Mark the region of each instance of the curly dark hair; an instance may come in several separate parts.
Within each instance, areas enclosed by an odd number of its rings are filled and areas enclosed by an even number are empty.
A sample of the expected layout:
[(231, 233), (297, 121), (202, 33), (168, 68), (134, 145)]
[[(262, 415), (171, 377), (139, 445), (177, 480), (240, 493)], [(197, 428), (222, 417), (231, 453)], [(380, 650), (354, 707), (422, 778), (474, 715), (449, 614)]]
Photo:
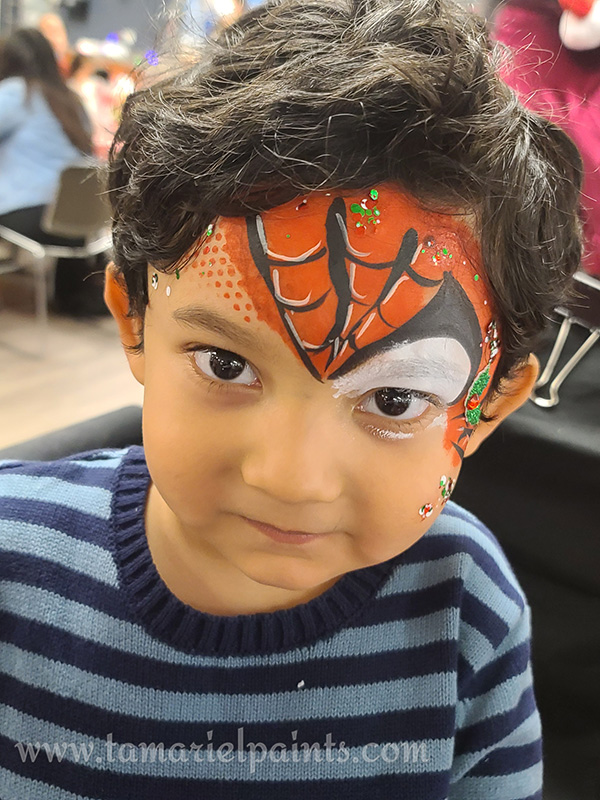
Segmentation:
[(197, 62), (128, 98), (110, 157), (109, 182), (114, 218), (114, 260), (127, 285), (131, 314), (143, 318), (148, 298), (147, 263), (168, 272), (183, 259), (215, 218), (266, 210), (312, 190), (355, 189), (390, 180), (415, 196), (426, 208), (452, 213), (463, 209), (472, 215), (482, 252), (483, 267), (499, 320), (503, 344), (497, 380), (524, 362), (553, 309), (560, 303), (582, 255), (578, 207), (582, 163), (575, 145), (558, 127), (526, 110), (498, 76), (498, 59), (483, 20), (450, 0), (277, 0), (251, 11), (199, 52)]

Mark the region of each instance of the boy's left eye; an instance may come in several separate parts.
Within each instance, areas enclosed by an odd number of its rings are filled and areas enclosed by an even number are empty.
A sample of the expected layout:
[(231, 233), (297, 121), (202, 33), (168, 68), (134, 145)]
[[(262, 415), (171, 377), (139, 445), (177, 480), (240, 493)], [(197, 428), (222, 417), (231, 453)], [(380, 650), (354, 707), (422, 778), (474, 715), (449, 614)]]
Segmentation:
[(419, 393), (410, 390), (399, 388), (387, 387), (374, 391), (361, 405), (361, 410), (365, 412), (398, 419), (406, 420), (418, 418), (423, 415), (430, 405), (431, 401)]
[(223, 382), (250, 386), (258, 381), (257, 375), (246, 360), (233, 352), (217, 348), (204, 348), (194, 351), (193, 355), (196, 366), (207, 378)]

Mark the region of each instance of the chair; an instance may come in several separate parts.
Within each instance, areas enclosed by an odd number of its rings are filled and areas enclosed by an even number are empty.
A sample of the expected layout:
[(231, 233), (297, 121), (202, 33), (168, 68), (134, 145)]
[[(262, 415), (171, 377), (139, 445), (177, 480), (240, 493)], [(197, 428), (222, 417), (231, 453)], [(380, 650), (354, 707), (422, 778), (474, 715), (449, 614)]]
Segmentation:
[(110, 250), (112, 242), (109, 230), (110, 210), (104, 196), (104, 192), (97, 165), (88, 163), (68, 166), (62, 171), (55, 197), (45, 210), (41, 223), (42, 229), (51, 235), (76, 239), (83, 239), (83, 243), (74, 242), (73, 246), (63, 245), (43, 244), (0, 224), (0, 238), (11, 244), (18, 257), (19, 251), (24, 251), (34, 258), (32, 264), (21, 264), (17, 258), (9, 263), (0, 264), (0, 274), (27, 268), (32, 269), (35, 279), (36, 313), (39, 327), (41, 347), (39, 353), (43, 355), (48, 336), (48, 280), (53, 274), (57, 258), (77, 259), (91, 257)]

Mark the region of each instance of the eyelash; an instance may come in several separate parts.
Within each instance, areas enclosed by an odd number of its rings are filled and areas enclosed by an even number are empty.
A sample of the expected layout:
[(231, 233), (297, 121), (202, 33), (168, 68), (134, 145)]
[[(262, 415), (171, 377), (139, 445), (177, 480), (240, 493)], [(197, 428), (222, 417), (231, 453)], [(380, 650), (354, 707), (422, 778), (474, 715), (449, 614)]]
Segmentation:
[[(382, 439), (407, 438), (426, 426), (426, 421), (429, 422), (431, 408), (440, 412), (445, 409), (444, 403), (437, 396), (416, 390), (405, 390), (401, 387), (393, 387), (407, 392), (414, 399), (422, 399), (428, 402), (430, 407), (418, 417), (407, 420), (398, 419), (392, 416), (378, 415), (372, 412), (364, 411), (357, 407), (360, 413), (375, 418), (379, 421), (379, 425), (367, 424), (363, 426), (372, 435)], [(204, 371), (200, 369), (195, 359), (195, 354), (201, 352), (209, 352), (226, 349), (207, 345), (191, 345), (183, 349), (188, 355), (193, 370), (206, 383), (208, 392), (228, 392), (246, 388), (255, 388), (247, 384), (234, 383), (229, 381), (210, 378)], [(365, 404), (379, 391), (385, 387), (379, 387), (370, 391), (360, 403)], [(257, 369), (246, 359), (234, 353), (238, 358), (246, 363), (259, 378)]]

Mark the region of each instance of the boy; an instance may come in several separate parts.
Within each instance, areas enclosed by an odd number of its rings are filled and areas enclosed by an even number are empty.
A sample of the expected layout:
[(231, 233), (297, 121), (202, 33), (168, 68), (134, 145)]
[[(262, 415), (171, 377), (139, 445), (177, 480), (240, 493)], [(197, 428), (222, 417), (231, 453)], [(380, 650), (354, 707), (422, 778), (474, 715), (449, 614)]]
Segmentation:
[(0, 797), (16, 799), (381, 797), (526, 800), (541, 797), (540, 732), (529, 667), (529, 620), (527, 603), (494, 537), (470, 515), (448, 501), (462, 461), (528, 395), (537, 374), (531, 345), (579, 261), (577, 206), (580, 166), (575, 148), (558, 129), (526, 112), (497, 79), (482, 23), (456, 5), (410, 0), (314, 3), (285, 0), (250, 13), (222, 37), (204, 63), (130, 98), (110, 161), (116, 264), (107, 271), (106, 294), (134, 375), (144, 386), (144, 448), (89, 453), (51, 464), (6, 463), (2, 471), (1, 700)]

